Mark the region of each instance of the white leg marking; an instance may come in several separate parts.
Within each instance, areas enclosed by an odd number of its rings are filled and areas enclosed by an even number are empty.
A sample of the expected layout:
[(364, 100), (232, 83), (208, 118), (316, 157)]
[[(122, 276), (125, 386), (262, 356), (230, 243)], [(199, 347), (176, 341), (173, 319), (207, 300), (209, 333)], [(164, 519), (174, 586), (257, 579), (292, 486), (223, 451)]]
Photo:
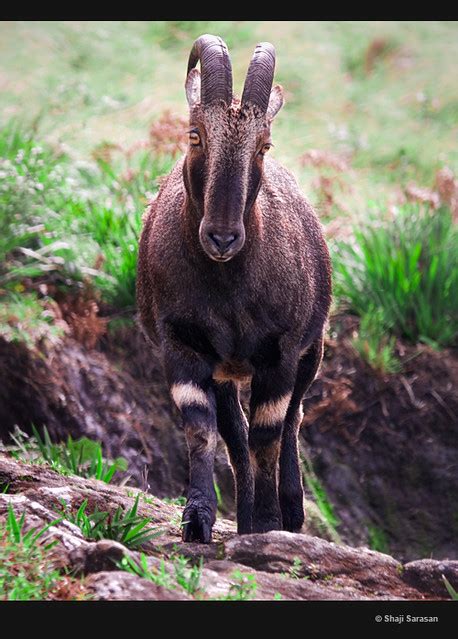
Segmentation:
[(291, 393), (289, 393), (276, 400), (259, 405), (256, 409), (253, 421), (257, 426), (271, 426), (283, 420), (286, 414), (291, 397)]
[(192, 383), (177, 383), (172, 385), (171, 390), (171, 394), (175, 403), (180, 410), (184, 406), (192, 404), (197, 404), (209, 408), (209, 402), (206, 393), (196, 385)]

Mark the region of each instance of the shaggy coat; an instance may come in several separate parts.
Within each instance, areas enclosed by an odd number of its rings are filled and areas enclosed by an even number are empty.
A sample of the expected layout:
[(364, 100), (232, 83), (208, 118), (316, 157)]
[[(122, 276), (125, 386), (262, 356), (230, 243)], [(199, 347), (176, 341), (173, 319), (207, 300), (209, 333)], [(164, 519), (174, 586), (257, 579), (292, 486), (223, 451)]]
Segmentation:
[[(238, 532), (245, 533), (275, 529), (300, 530), (304, 519), (303, 496), (297, 441), (303, 395), (315, 376), (322, 357), (323, 334), (331, 299), (330, 259), (319, 220), (289, 171), (265, 154), (271, 144), (270, 124), (283, 103), (281, 87), (268, 88), (267, 98), (243, 100), (218, 96), (203, 101), (204, 65), (201, 51), (202, 78), (196, 69), (188, 70), (186, 88), (190, 110), (190, 144), (187, 154), (177, 162), (147, 210), (140, 242), (137, 284), (139, 319), (146, 335), (161, 356), (173, 400), (181, 412), (190, 455), (190, 480), (187, 504), (183, 516), (183, 539), (209, 542), (216, 511), (216, 498), (213, 483), (213, 465), (218, 431), (226, 443), (234, 471), (236, 486)], [(249, 420), (240, 407), (239, 390), (242, 383), (251, 385)], [(225, 54), (224, 43), (213, 36), (206, 36), (216, 52)]]

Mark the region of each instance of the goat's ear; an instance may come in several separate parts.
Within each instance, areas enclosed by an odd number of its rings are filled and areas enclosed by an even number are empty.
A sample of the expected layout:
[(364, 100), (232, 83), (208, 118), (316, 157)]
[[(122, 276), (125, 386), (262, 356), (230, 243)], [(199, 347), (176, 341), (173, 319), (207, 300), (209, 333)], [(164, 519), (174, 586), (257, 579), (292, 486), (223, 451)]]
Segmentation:
[(194, 107), (198, 103), (200, 102), (201, 78), (199, 70), (194, 68), (195, 69), (191, 69), (186, 79), (185, 86), (186, 94), (188, 103), (190, 108)]
[(268, 119), (272, 120), (284, 104), (284, 97), (283, 88), (279, 85), (275, 85), (272, 89), (270, 95), (269, 102), (267, 110), (267, 115)]

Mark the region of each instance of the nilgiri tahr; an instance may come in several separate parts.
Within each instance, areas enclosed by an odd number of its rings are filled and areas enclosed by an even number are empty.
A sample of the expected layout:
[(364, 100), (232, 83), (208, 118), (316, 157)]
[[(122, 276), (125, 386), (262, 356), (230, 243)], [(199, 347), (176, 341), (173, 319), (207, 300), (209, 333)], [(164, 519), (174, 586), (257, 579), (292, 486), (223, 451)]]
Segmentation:
[[(323, 335), (331, 301), (331, 265), (321, 223), (290, 172), (267, 154), (272, 145), (271, 124), (284, 103), (282, 86), (273, 84), (276, 55), (272, 43), (258, 43), (248, 69), (240, 99), (233, 94), (231, 62), (226, 44), (219, 36), (203, 35), (193, 43), (184, 84), (189, 111), (188, 149), (163, 181), (157, 196), (147, 209), (140, 240), (137, 280), (137, 298), (140, 326), (162, 360), (171, 396), (180, 412), (189, 453), (189, 485), (181, 532), (185, 541), (210, 542), (217, 506), (213, 474), (218, 432), (226, 444), (234, 474), (236, 490), (237, 528), (240, 534), (281, 529), (298, 532), (304, 523), (303, 492), (298, 445), (303, 396), (315, 377), (323, 355)], [(242, 409), (239, 396), (242, 385), (250, 385), (248, 413)]]

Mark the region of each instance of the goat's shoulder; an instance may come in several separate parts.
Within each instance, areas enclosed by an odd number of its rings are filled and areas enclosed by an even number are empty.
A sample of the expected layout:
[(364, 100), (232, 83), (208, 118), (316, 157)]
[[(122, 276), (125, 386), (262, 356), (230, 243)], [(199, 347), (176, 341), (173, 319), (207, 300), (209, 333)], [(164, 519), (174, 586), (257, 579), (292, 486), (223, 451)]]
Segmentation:
[(183, 179), (183, 166), (185, 158), (183, 155), (177, 161), (169, 173), (165, 176), (161, 178), (159, 190), (156, 197), (152, 202), (152, 215), (155, 216), (155, 211), (166, 212), (171, 208), (176, 210), (177, 204), (182, 204), (185, 194)]
[(142, 235), (143, 241), (155, 246), (155, 252), (165, 250), (176, 251), (176, 243), (179, 236), (177, 232), (180, 218), (179, 212), (183, 207), (186, 195), (183, 180), (183, 167), (184, 157), (181, 157), (176, 163), (168, 175), (162, 178), (159, 190), (148, 206), (143, 216), (143, 230)]
[(272, 158), (266, 158), (265, 164), (263, 185), (260, 194), (264, 204), (270, 209), (274, 209), (277, 214), (283, 212), (288, 213), (289, 217), (295, 213), (300, 217), (316, 217), (313, 208), (301, 190), (299, 185), (295, 177), (292, 172)]
[(265, 173), (262, 187), (260, 191), (259, 201), (265, 221), (273, 234), (283, 230), (287, 236), (295, 232), (302, 242), (302, 236), (321, 238), (323, 232), (323, 228), (313, 207), (302, 191), (294, 175), (286, 168), (271, 158), (266, 158), (265, 167)]

